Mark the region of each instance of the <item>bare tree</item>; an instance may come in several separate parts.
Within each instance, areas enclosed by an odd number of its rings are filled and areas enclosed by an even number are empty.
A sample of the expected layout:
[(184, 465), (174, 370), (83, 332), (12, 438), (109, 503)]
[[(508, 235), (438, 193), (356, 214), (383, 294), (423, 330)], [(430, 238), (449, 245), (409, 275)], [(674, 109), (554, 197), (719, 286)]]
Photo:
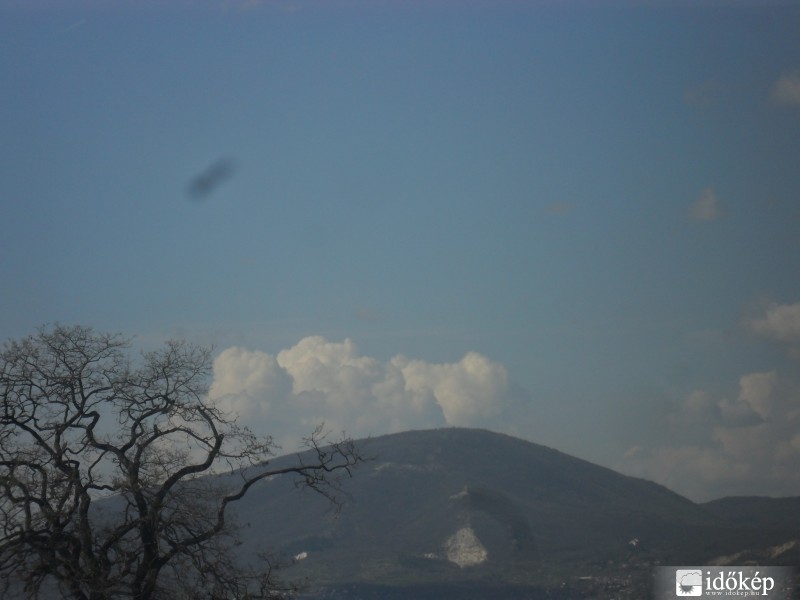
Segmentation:
[[(134, 364), (129, 357), (129, 340), (83, 327), (54, 326), (19, 341), (7, 342), (0, 355), (0, 576), (0, 592), (12, 590), (32, 599), (49, 589), (74, 600), (193, 598), (228, 599), (268, 597), (275, 591), (268, 562), (251, 572), (240, 566), (231, 551), (237, 540), (227, 510), (258, 481), (275, 475), (298, 475), (298, 483), (336, 500), (340, 482), (362, 458), (352, 439), (327, 444), (320, 428), (305, 440), (310, 450), (291, 466), (274, 467), (267, 462), (275, 448), (270, 437), (260, 438), (212, 405), (206, 395), (210, 369), (210, 350), (174, 340)], [(202, 477), (214, 473), (225, 476)]]

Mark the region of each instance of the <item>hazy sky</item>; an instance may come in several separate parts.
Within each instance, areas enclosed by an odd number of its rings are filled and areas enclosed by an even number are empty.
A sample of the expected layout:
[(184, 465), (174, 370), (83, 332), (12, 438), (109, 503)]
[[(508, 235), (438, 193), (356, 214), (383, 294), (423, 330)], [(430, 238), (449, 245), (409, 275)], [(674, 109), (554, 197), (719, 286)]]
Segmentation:
[(630, 473), (653, 479), (697, 500), (727, 494), (800, 495), (800, 4), (772, 2), (297, 1), (113, 2), (0, 0), (0, 338), (20, 338), (44, 323), (82, 324), (132, 335), (143, 348), (177, 336), (216, 347), (212, 399), (240, 413), (254, 429), (274, 434), (287, 450), (319, 420), (357, 436), (444, 425), (488, 426)]

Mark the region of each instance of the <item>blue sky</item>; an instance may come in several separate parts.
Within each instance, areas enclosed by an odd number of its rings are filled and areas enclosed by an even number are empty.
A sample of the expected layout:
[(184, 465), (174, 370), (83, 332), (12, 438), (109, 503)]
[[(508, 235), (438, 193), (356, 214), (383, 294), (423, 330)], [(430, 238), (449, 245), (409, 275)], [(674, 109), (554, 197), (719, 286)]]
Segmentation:
[[(725, 494), (800, 495), (800, 277), (800, 6), (776, 2), (284, 2), (116, 3), (111, 8), (80, 0), (65, 9), (55, 3), (0, 0), (0, 279), (0, 338), (20, 338), (44, 323), (77, 323), (133, 335), (143, 348), (174, 336), (216, 346), (212, 399), (240, 412), (257, 429), (276, 434), (286, 448), (318, 420), (359, 435), (443, 425), (484, 426), (518, 435), (632, 474), (649, 477), (699, 500)], [(189, 193), (191, 183), (221, 163), (231, 167), (199, 196)]]

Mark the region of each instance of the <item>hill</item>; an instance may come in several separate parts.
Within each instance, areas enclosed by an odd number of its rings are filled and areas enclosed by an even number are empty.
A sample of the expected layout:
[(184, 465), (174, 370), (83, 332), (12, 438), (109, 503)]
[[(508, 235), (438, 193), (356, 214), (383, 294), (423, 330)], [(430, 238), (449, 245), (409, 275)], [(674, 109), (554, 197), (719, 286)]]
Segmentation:
[[(237, 507), (238, 519), (244, 524), (242, 554), (250, 557), (258, 546), (275, 550), (295, 563), (284, 572), (287, 578), (307, 579), (326, 588), (329, 598), (365, 597), (388, 598), (392, 588), (402, 597), (424, 597), (431, 586), (452, 586), (452, 597), (470, 597), (466, 590), (482, 589), (483, 597), (505, 597), (513, 586), (555, 595), (560, 588), (566, 597), (601, 597), (613, 589), (646, 590), (653, 564), (701, 564), (746, 551), (755, 556), (797, 538), (797, 498), (775, 501), (786, 510), (774, 511), (764, 499), (727, 499), (701, 505), (650, 481), (634, 478), (536, 444), (484, 430), (442, 429), (386, 435), (363, 442), (363, 451), (373, 459), (358, 469), (345, 487), (350, 497), (339, 514), (332, 513), (327, 502), (311, 493), (299, 493), (291, 481), (279, 479), (258, 483)], [(441, 588), (433, 597), (448, 597)], [(343, 590), (360, 590), (347, 596)], [(286, 456), (275, 463), (294, 459)]]

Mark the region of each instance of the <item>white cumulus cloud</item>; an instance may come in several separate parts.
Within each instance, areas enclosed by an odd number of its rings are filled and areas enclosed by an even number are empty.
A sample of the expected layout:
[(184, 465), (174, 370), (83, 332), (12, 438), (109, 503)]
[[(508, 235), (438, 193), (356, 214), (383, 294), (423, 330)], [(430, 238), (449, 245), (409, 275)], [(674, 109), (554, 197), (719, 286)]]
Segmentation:
[(440, 406), (448, 425), (466, 426), (478, 423), (501, 412), (510, 399), (507, 372), (503, 366), (493, 362), (479, 354), (470, 352), (457, 363), (449, 364), (432, 364), (418, 360), (409, 360), (399, 356), (392, 362), (399, 367), (406, 384), (406, 389), (417, 395), (431, 395)]
[(795, 342), (800, 341), (800, 302), (793, 304), (773, 304), (768, 307), (764, 315), (751, 321), (750, 326), (754, 333), (769, 339), (780, 342)]
[(494, 418), (513, 407), (519, 397), (510, 386), (506, 368), (473, 351), (455, 363), (433, 363), (398, 355), (386, 362), (360, 354), (352, 339), (334, 343), (321, 336), (309, 336), (274, 356), (264, 352), (236, 347), (227, 348), (218, 355), (213, 365), (213, 380), (208, 396), (220, 407), (239, 415), (251, 429), (270, 434), (288, 451), (317, 425), (324, 422), (327, 429), (337, 433), (343, 430), (355, 437), (415, 429), (450, 425), (465, 426), (489, 426)]
[(280, 367), (274, 357), (264, 352), (247, 350), (239, 347), (231, 347), (221, 352), (213, 364), (214, 379), (210, 389), (210, 394), (225, 410), (233, 412), (246, 419), (268, 416), (269, 403), (260, 401), (263, 397), (281, 401), (290, 394), (292, 385), (291, 379)]
[(676, 409), (676, 413), (668, 424), (670, 442), (650, 446), (642, 444), (630, 449), (618, 466), (622, 471), (657, 481), (694, 499), (703, 500), (729, 495), (752, 495), (754, 489), (763, 495), (795, 495), (800, 493), (800, 475), (796, 467), (800, 462), (800, 387), (796, 382), (780, 377), (776, 371), (748, 373), (739, 379), (739, 394), (733, 399), (720, 398), (715, 401), (708, 392), (694, 391)]

